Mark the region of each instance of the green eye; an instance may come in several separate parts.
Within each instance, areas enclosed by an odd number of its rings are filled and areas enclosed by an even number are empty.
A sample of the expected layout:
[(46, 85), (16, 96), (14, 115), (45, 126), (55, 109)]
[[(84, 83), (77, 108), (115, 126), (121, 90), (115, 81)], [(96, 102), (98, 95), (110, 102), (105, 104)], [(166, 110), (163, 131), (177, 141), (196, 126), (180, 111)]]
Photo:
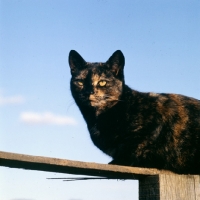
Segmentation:
[(107, 82), (105, 81), (99, 81), (99, 86), (103, 87), (104, 86), (105, 86)]

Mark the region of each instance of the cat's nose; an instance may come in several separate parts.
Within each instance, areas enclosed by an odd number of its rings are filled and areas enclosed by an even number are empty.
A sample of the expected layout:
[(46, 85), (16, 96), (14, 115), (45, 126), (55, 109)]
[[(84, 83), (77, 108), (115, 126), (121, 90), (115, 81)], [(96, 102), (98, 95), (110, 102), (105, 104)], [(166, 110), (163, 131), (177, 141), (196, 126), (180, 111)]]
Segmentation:
[(86, 92), (85, 90), (85, 94), (89, 96), (95, 93), (91, 90), (87, 90)]
[(89, 94), (94, 94), (94, 91), (90, 91)]
[(94, 91), (91, 89), (86, 92), (89, 94), (94, 94)]

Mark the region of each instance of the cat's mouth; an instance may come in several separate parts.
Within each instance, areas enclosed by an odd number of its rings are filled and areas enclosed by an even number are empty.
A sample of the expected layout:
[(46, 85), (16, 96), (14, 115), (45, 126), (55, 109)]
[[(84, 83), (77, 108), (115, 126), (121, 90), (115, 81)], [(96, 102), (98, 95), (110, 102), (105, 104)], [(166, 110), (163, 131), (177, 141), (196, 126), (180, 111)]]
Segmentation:
[(90, 100), (90, 103), (92, 107), (99, 107), (106, 103), (105, 101), (99, 100), (100, 101), (94, 100)]
[(100, 108), (107, 107), (111, 107), (117, 103), (119, 101), (114, 99), (113, 99), (106, 96), (97, 96), (97, 97), (93, 95), (90, 95), (89, 99), (90, 101), (91, 106), (94, 107), (102, 107)]
[(89, 98), (91, 106), (96, 107), (102, 107), (102, 105), (106, 104), (105, 98), (101, 96), (95, 97), (97, 96), (92, 95), (91, 94)]

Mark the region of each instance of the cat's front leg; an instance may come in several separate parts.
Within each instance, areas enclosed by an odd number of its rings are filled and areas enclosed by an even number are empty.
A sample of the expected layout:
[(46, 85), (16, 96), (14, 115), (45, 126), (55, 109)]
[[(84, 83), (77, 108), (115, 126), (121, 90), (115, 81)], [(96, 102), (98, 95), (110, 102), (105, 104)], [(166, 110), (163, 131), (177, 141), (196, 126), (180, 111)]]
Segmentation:
[(117, 165), (118, 162), (116, 160), (112, 160), (112, 161), (107, 164), (116, 165)]
[(114, 156), (112, 157), (113, 159), (112, 161), (107, 164), (116, 165), (131, 166), (133, 162), (132, 161), (130, 153), (126, 151), (123, 151), (123, 149), (119, 149), (119, 150), (115, 152)]
[(129, 166), (131, 166), (131, 163), (124, 160), (114, 159), (112, 161), (107, 164), (116, 165)]

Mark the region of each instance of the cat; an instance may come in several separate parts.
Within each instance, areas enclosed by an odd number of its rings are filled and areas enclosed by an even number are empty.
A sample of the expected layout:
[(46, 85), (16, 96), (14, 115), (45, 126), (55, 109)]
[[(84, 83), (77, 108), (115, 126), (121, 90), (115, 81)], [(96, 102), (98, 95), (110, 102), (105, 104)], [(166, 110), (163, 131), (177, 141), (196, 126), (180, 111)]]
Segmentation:
[(75, 50), (71, 50), (69, 54), (69, 64), (72, 75), (70, 85), (72, 95), (86, 122), (93, 143), (102, 151), (114, 159), (109, 164), (150, 168), (154, 168), (168, 170), (181, 174), (200, 174), (200, 101), (196, 99), (181, 95), (176, 94), (154, 93), (145, 93), (134, 90), (125, 84), (124, 76), (124, 72), (125, 59), (123, 53), (119, 50), (114, 52), (107, 62), (100, 62), (90, 63), (85, 61)]

